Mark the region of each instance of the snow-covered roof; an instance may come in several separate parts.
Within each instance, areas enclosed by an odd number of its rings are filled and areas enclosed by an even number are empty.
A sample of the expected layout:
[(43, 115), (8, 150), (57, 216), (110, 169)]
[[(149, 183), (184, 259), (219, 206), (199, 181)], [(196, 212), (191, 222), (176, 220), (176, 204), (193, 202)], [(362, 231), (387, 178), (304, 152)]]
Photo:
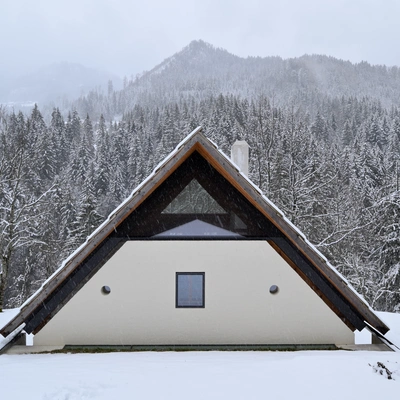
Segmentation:
[[(25, 329), (29, 333), (39, 331), (87, 280), (83, 266), (91, 253), (98, 252), (98, 259), (102, 256), (105, 261), (122, 242), (112, 237), (113, 232), (142, 204), (177, 170), (183, 162), (196, 152), (244, 198), (278, 230), (284, 239), (269, 242), (278, 251), (299, 274), (324, 300), (341, 319), (353, 330), (371, 326), (384, 335), (389, 329), (378, 317), (364, 300), (327, 260), (307, 239), (304, 234), (285, 217), (282, 211), (263, 195), (262, 191), (242, 173), (239, 169), (216, 145), (202, 134), (199, 126), (181, 142), (163, 161), (159, 163), (149, 177), (133, 190), (130, 196), (110, 214), (106, 221), (97, 228), (78, 249), (67, 258), (60, 267), (42, 286), (38, 291), (23, 304), (18, 315), (2, 328), (0, 332), (5, 337), (23, 323), (27, 323)], [(72, 278), (81, 280), (69, 283)], [(286, 256), (289, 251), (292, 256)]]

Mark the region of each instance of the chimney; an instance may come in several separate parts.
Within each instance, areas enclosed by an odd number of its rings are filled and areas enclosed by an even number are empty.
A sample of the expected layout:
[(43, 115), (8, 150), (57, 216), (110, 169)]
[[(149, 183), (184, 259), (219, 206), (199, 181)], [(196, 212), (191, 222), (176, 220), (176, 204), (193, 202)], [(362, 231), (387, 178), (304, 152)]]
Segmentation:
[(242, 140), (241, 141), (237, 140), (236, 140), (231, 149), (231, 158), (234, 163), (238, 166), (240, 171), (247, 177), (248, 175), (249, 149), (249, 146), (246, 141)]

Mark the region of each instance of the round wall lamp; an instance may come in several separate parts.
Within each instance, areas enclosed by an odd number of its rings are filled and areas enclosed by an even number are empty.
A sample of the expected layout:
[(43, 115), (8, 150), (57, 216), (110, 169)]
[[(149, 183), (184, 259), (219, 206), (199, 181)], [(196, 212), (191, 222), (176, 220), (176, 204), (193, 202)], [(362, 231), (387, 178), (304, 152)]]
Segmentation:
[(110, 294), (111, 290), (110, 287), (105, 285), (105, 287), (104, 285), (101, 289), (102, 294), (106, 295)]
[(274, 294), (278, 293), (279, 289), (280, 288), (276, 285), (272, 285), (269, 290), (269, 292), (272, 294)]

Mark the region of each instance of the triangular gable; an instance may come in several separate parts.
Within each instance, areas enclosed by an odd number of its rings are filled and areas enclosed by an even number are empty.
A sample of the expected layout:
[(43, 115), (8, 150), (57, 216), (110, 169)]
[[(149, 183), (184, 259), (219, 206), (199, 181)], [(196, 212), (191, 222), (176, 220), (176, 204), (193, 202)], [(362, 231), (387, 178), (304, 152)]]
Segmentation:
[[(369, 325), (384, 335), (389, 329), (336, 271), (331, 267), (327, 261), (261, 192), (256, 186), (251, 183), (225, 155), (218, 150), (216, 146), (201, 133), (201, 128), (197, 128), (174, 150), (132, 194), (125, 202), (120, 205), (74, 254), (70, 256), (59, 270), (45, 282), (41, 289), (24, 304), (19, 314), (0, 331), (5, 337), (24, 323), (26, 333), (37, 333), (58, 311), (105, 263), (121, 246), (127, 240), (158, 239), (156, 235), (198, 219), (240, 235), (243, 240), (266, 239), (276, 250), (342, 320), (352, 330), (360, 330)], [(214, 212), (168, 212), (168, 208), (194, 179), (218, 205)]]
[[(114, 229), (113, 237), (120, 237), (131, 240), (135, 239), (157, 237), (161, 233), (195, 220), (200, 220), (247, 238), (261, 238), (266, 239), (279, 234), (274, 225), (269, 221), (200, 154), (198, 150), (194, 150), (184, 161), (181, 165), (167, 176), (144, 201), (130, 213), (119, 226)], [(191, 204), (185, 204), (185, 201)]]

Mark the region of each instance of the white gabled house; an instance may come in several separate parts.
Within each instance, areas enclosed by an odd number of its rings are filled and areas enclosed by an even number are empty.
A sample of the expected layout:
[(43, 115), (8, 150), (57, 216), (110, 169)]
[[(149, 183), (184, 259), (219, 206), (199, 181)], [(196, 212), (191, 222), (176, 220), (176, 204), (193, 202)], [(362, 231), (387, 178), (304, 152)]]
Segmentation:
[[(109, 217), (39, 290), (22, 307), (18, 315), (0, 330), (1, 334), (15, 344), (18, 330), (34, 335), (33, 350), (62, 348), (68, 346), (302, 346), (348, 345), (354, 343), (354, 331), (367, 327), (377, 336), (383, 336), (389, 329), (329, 263), (237, 167), (197, 127)], [(235, 150), (237, 162), (246, 161), (247, 153), (240, 148)]]

